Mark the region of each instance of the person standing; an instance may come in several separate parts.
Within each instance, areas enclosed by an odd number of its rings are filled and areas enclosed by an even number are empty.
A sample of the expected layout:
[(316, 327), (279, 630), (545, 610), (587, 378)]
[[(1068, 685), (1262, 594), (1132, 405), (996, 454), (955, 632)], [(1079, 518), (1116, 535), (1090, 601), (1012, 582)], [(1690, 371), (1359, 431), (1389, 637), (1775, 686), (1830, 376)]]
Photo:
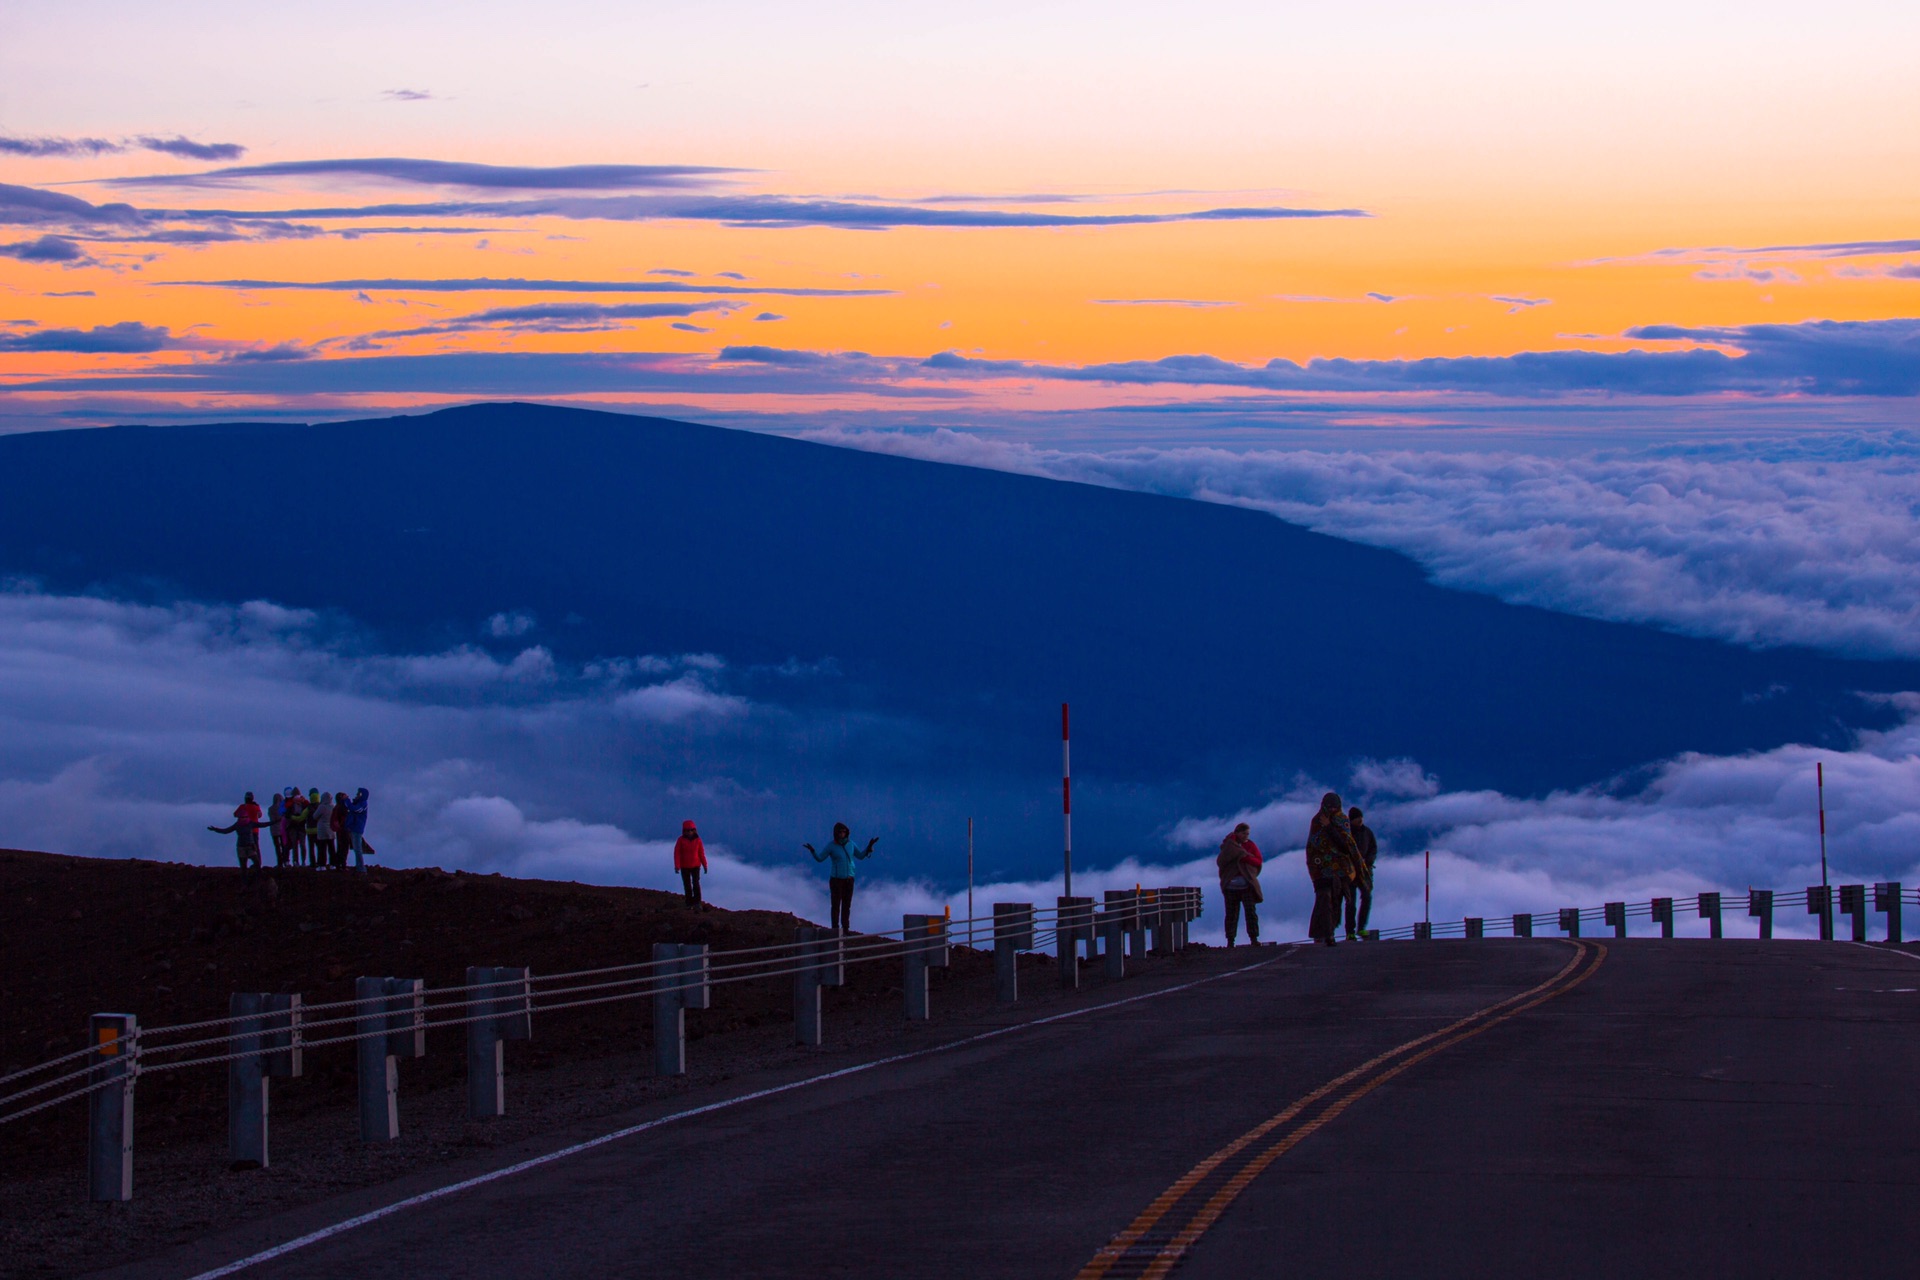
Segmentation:
[(363, 787), (358, 789), (348, 806), (348, 829), (357, 872), (365, 872), (364, 858), (369, 851), (364, 838), (368, 818), (369, 796), (367, 788)]
[(277, 792), (272, 795), (267, 812), (270, 836), (276, 853), (276, 868), (286, 867), (288, 856), (288, 849), (285, 806), (286, 798), (283, 793)]
[(315, 868), (326, 868), (332, 864), (334, 843), (332, 820), (334, 802), (332, 794), (316, 790), (311, 793), (311, 803), (307, 811), (310, 855)]
[(817, 852), (811, 844), (803, 845), (816, 862), (829, 861), (829, 876), (831, 927), (844, 934), (851, 931), (850, 918), (855, 882), (854, 860), (864, 860), (870, 856), (878, 837), (869, 840), (863, 850), (852, 847), (850, 827), (843, 823), (836, 823), (833, 829), (833, 841)]
[(1375, 863), (1379, 849), (1375, 835), (1363, 822), (1363, 811), (1357, 805), (1348, 810), (1350, 830), (1358, 855), (1357, 874), (1344, 893), (1346, 939), (1351, 942), (1365, 938), (1369, 922)]
[(296, 787), (287, 787), (284, 809), (288, 841), (290, 864), (296, 867), (304, 865), (306, 857), (306, 815), (307, 803)]
[(1249, 824), (1242, 822), (1223, 839), (1216, 861), (1225, 905), (1225, 935), (1227, 948), (1234, 947), (1240, 917), (1244, 910), (1249, 944), (1259, 946), (1259, 921), (1256, 905), (1264, 900), (1258, 877), (1263, 864), (1263, 857), (1251, 837)]
[(1311, 821), (1306, 856), (1309, 873), (1315, 892), (1315, 902), (1309, 926), (1310, 937), (1329, 947), (1333, 946), (1346, 887), (1356, 876), (1355, 870), (1359, 856), (1339, 794), (1328, 791), (1323, 797), (1320, 808)]
[(686, 820), (673, 852), (674, 864), (682, 879), (684, 903), (689, 909), (705, 909), (701, 888), (701, 874), (709, 868), (703, 842), (693, 821)]
[(234, 823), (224, 827), (209, 826), (207, 830), (220, 834), (236, 833), (236, 855), (243, 874), (250, 867), (257, 869), (261, 866), (258, 830), (267, 825), (252, 792), (246, 792), (242, 803), (234, 812)]
[(331, 833), (332, 865), (335, 870), (345, 871), (351, 838), (349, 826), (350, 802), (346, 792), (334, 793), (330, 819)]

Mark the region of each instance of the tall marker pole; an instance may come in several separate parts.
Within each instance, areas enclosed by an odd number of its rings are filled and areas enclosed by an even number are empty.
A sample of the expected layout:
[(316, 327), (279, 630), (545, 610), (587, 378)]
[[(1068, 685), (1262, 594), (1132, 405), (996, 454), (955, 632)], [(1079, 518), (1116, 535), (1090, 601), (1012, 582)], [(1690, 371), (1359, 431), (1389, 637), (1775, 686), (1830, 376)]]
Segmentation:
[(1063, 777), (1064, 863), (1064, 896), (1072, 897), (1071, 877), (1072, 873), (1071, 842), (1071, 777), (1070, 760), (1069, 705), (1063, 702), (1062, 707)]
[(974, 902), (973, 887), (974, 875), (973, 820), (970, 816), (967, 823), (967, 866), (968, 888), (967, 902), (968, 932), (968, 945), (972, 946), (974, 926)]
[(1431, 918), (1431, 854), (1430, 849), (1425, 852), (1425, 902), (1423, 914), (1425, 920), (1430, 926)]
[(1823, 888), (1827, 886), (1829, 881), (1826, 842), (1826, 830), (1824, 810), (1824, 783), (1823, 762), (1816, 762), (1817, 795), (1818, 799), (1820, 848)]

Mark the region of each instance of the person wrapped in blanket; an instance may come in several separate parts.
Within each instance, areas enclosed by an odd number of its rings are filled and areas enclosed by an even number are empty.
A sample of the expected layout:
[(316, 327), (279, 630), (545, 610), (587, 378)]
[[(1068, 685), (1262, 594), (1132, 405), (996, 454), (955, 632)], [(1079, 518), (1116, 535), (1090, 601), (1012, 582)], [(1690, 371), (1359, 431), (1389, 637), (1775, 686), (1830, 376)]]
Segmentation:
[(1242, 822), (1222, 840), (1216, 863), (1225, 904), (1225, 938), (1227, 947), (1234, 947), (1240, 915), (1244, 910), (1249, 944), (1259, 946), (1259, 922), (1257, 906), (1264, 899), (1258, 877), (1263, 864), (1263, 856), (1251, 837), (1249, 824)]
[(1311, 820), (1306, 850), (1307, 866), (1314, 890), (1315, 900), (1309, 927), (1309, 936), (1327, 946), (1333, 946), (1348, 886), (1358, 878), (1363, 862), (1340, 796), (1329, 791), (1323, 797), (1320, 808)]

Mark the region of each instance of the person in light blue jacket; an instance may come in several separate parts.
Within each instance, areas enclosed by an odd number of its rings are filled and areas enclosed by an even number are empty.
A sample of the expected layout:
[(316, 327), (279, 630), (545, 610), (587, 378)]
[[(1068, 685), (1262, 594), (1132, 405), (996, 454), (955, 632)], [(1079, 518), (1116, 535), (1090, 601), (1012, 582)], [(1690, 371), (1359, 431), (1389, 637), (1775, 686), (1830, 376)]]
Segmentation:
[(816, 850), (810, 843), (802, 845), (817, 862), (830, 862), (829, 871), (831, 927), (843, 933), (850, 932), (850, 917), (855, 881), (855, 859), (864, 860), (870, 856), (878, 837), (869, 840), (863, 849), (852, 846), (850, 829), (845, 823), (836, 823), (833, 829), (833, 841), (822, 850)]

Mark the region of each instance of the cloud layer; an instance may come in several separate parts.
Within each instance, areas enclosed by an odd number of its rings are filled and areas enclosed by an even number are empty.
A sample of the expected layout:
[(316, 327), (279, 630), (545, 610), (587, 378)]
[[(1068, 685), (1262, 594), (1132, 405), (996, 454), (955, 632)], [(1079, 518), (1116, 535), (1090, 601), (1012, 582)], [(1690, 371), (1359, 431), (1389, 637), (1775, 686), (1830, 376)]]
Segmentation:
[[(225, 820), (243, 788), (369, 786), (375, 795), (371, 837), (388, 862), (674, 888), (668, 848), (680, 817), (699, 816), (717, 855), (709, 894), (720, 903), (824, 914), (824, 887), (789, 826), (771, 834), (757, 823), (772, 790), (792, 785), (794, 761), (842, 748), (842, 801), (860, 795), (861, 830), (882, 835), (881, 853), (855, 904), (862, 928), (895, 928), (900, 911), (964, 907), (963, 882), (904, 832), (929, 782), (899, 765), (900, 746), (928, 730), (855, 723), (828, 710), (802, 713), (728, 689), (729, 665), (717, 655), (641, 656), (566, 670), (528, 637), (539, 623), (524, 614), (476, 620), (475, 631), (522, 645), (495, 653), (472, 644), (428, 655), (367, 653), (350, 625), (258, 601), (235, 608), (142, 606), (16, 591), (0, 594), (0, 845), (224, 864), (231, 843), (202, 829)], [(1436, 920), (1758, 885), (1790, 890), (1818, 880), (1812, 764), (1826, 762), (1830, 855), (1836, 881), (1920, 880), (1920, 694), (1895, 696), (1905, 723), (1823, 755), (1796, 745), (1739, 757), (1688, 756), (1538, 800), (1448, 789), (1413, 760), (1358, 761), (1345, 779), (1302, 779), (1231, 814), (1168, 815), (1157, 850), (1075, 874), (1077, 891), (1186, 883), (1213, 886), (1212, 847), (1235, 820), (1249, 820), (1270, 858), (1266, 937), (1299, 936), (1307, 903), (1299, 851), (1310, 812), (1327, 784), (1366, 807), (1383, 844), (1376, 923), (1401, 925), (1419, 913), (1423, 849), (1433, 849)], [(975, 899), (1051, 902), (1057, 882), (996, 878), (988, 871)], [(1218, 936), (1218, 903), (1212, 894), (1200, 937)]]
[(1209, 448), (1074, 452), (994, 441), (950, 431), (921, 434), (825, 430), (810, 438), (916, 456), (1254, 507), (1333, 535), (1400, 550), (1418, 559), (1438, 582), (1543, 607), (1759, 645), (1801, 644), (1857, 656), (1920, 656), (1920, 438), (1905, 432), (1784, 446), (1734, 446), (1589, 454), (1563, 458), (1507, 452), (1230, 450)]

